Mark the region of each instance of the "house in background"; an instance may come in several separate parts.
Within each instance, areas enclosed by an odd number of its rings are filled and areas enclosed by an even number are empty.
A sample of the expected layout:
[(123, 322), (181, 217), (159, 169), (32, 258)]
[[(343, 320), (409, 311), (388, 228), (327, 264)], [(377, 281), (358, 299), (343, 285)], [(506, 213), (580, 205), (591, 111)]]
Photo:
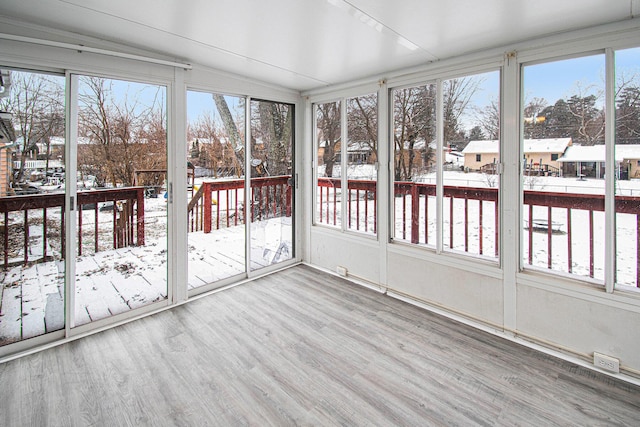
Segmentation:
[(12, 117), (11, 113), (5, 112), (0, 112), (0, 195), (4, 196), (10, 194), (10, 188), (12, 169), (11, 161), (12, 157), (13, 149), (15, 145), (15, 135), (12, 123)]
[[(548, 139), (525, 139), (523, 145), (523, 155), (524, 173), (539, 174), (550, 176), (562, 176), (561, 164), (558, 160), (572, 144), (571, 138), (550, 138)], [(495, 171), (494, 165), (500, 160), (499, 149), (499, 140), (479, 140), (470, 142), (462, 151), (464, 155), (464, 169), (470, 171), (484, 171), (488, 172)]]
[[(11, 164), (12, 153), (16, 138), (12, 121), (12, 114), (4, 111), (0, 111), (0, 195), (4, 196), (9, 194), (10, 190), (11, 175), (12, 171)], [(10, 74), (9, 70), (4, 69), (0, 69), (0, 99), (8, 96), (10, 92), (9, 90), (11, 83)]]
[[(564, 154), (558, 161), (562, 164), (562, 171), (565, 176), (590, 177), (601, 179), (605, 177), (606, 170), (605, 166), (606, 152), (605, 145), (602, 144), (598, 145), (588, 146), (574, 145), (569, 147)], [(640, 145), (634, 144), (617, 144), (615, 148), (616, 178), (624, 180), (635, 178), (640, 178)]]

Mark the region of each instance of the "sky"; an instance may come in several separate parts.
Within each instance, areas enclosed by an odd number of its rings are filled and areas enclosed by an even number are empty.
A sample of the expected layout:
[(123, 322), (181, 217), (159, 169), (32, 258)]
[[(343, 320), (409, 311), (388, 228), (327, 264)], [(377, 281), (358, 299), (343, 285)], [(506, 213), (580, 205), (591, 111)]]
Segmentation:
[[(534, 97), (543, 98), (551, 105), (561, 98), (566, 99), (578, 93), (578, 84), (588, 94), (594, 93), (599, 90), (604, 92), (605, 70), (605, 54), (599, 54), (590, 56), (563, 60), (527, 66), (524, 67), (523, 76), (525, 104)], [(621, 50), (616, 52), (616, 73), (618, 77), (622, 74), (636, 73), (640, 74), (640, 48)], [(604, 98), (600, 101), (604, 104)]]
[[(525, 104), (535, 97), (544, 98), (550, 106), (561, 98), (566, 98), (578, 93), (578, 85), (582, 88), (585, 95), (604, 91), (605, 57), (603, 53), (589, 56), (523, 66), (523, 90)], [(159, 95), (166, 99), (166, 89), (161, 86), (123, 81), (114, 79), (112, 87), (114, 99), (122, 99), (128, 94), (130, 103), (138, 96), (142, 104), (150, 104), (158, 94), (158, 88), (162, 88)], [(188, 121), (193, 124), (201, 114), (218, 114), (211, 93), (188, 90), (187, 95), (187, 109)], [(499, 98), (499, 72), (492, 72), (478, 75), (484, 81), (471, 100), (471, 105), (480, 108), (489, 105), (491, 101)], [(616, 73), (620, 76), (623, 72), (628, 76), (634, 73), (640, 78), (640, 48), (616, 51)], [(225, 96), (233, 115), (237, 114), (239, 96)], [(473, 112), (469, 111), (462, 120), (466, 127), (472, 127), (474, 123)]]
[[(595, 55), (524, 66), (523, 71), (523, 89), (525, 104), (535, 97), (544, 98), (550, 106), (561, 98), (568, 98), (578, 93), (578, 87), (582, 88), (585, 95), (598, 92), (604, 90), (605, 57), (603, 53)], [(187, 95), (187, 110), (188, 122), (194, 123), (201, 114), (218, 114), (211, 93), (188, 90)], [(472, 99), (471, 104), (478, 108), (483, 108), (499, 98), (499, 72), (491, 72), (476, 76), (484, 80), (482, 84)], [(629, 49), (616, 51), (616, 73), (637, 73), (640, 77), (640, 48)], [(233, 115), (240, 98), (233, 96), (225, 96)], [(474, 120), (471, 110), (462, 120), (466, 127), (472, 127)], [(124, 93), (123, 86), (113, 88), (116, 95)], [(139, 90), (135, 83), (128, 83), (129, 87), (135, 90)], [(145, 91), (140, 92), (146, 95), (154, 91)]]
[[(194, 123), (203, 114), (209, 114), (214, 113), (218, 118), (217, 110), (211, 92), (204, 92), (188, 90), (187, 93), (187, 111), (188, 123)], [(238, 112), (240, 97), (224, 95), (232, 115), (235, 116)]]

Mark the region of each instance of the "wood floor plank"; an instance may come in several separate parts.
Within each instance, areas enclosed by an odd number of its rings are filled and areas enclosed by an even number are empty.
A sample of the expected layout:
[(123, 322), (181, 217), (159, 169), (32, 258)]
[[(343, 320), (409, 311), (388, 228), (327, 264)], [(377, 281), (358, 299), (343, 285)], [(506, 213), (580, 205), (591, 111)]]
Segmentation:
[(548, 356), (304, 266), (297, 266), (95, 335), (0, 365), (0, 425), (221, 425), (324, 425), (637, 425), (640, 418), (640, 388)]

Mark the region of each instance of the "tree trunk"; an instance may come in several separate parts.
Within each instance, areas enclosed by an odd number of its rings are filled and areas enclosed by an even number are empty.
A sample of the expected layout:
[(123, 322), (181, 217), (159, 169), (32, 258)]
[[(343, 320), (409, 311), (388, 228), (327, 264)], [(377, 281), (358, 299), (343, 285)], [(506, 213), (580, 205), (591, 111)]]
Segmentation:
[[(217, 94), (213, 94), (213, 98), (226, 130), (234, 150), (235, 157), (237, 162), (236, 167), (238, 171), (244, 171), (244, 160), (240, 154), (244, 147), (241, 138), (226, 101), (223, 95)], [(237, 176), (242, 176), (239, 172)]]

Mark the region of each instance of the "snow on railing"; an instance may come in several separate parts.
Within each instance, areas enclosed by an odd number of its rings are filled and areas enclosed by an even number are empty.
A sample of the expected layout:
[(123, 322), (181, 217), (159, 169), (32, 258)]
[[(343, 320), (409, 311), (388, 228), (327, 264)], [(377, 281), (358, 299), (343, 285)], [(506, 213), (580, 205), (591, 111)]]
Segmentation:
[[(244, 224), (245, 211), (244, 184), (244, 179), (234, 179), (236, 180), (205, 181), (199, 187), (188, 206), (188, 228), (190, 232), (203, 231), (207, 233), (222, 228)], [(276, 217), (291, 216), (292, 210), (292, 191), (290, 183), (291, 176), (253, 178), (250, 180), (251, 192), (251, 200), (250, 209), (251, 221), (258, 221)]]
[[(10, 261), (11, 254), (22, 254), (18, 263), (25, 263), (49, 260), (52, 255), (51, 240), (55, 241), (60, 259), (65, 257), (65, 193), (40, 194), (0, 197), (0, 213), (3, 214), (4, 222), (1, 230), (3, 245), (3, 264), (5, 269), (16, 262)], [(126, 188), (105, 189), (77, 192), (78, 218), (77, 226), (78, 236), (78, 255), (82, 255), (84, 239), (93, 234), (94, 252), (99, 252), (99, 232), (105, 226), (100, 224), (98, 219), (100, 203), (109, 203), (113, 206), (112, 235), (112, 248), (128, 246), (144, 246), (144, 187), (130, 187)], [(95, 212), (94, 216), (93, 233), (87, 232), (83, 219), (83, 212), (91, 209)], [(29, 211), (35, 211), (32, 216)], [(19, 241), (22, 233), (22, 242)]]

